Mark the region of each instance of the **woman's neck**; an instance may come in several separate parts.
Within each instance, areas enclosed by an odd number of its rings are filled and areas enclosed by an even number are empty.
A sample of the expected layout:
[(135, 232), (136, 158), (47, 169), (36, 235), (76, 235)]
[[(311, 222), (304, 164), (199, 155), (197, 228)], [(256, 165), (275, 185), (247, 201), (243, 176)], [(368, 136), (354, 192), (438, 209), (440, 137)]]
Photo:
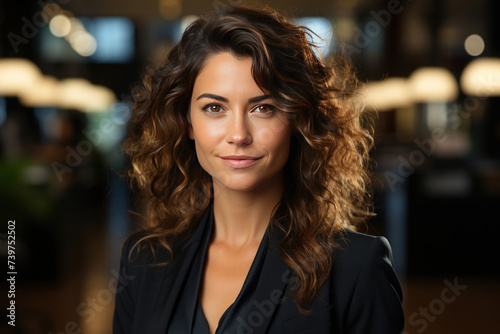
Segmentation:
[(217, 242), (236, 247), (243, 247), (249, 244), (259, 243), (267, 229), (271, 216), (273, 210), (280, 200), (282, 196), (282, 183), (280, 186), (266, 187), (266, 190), (251, 192), (247, 192), (235, 191), (225, 188), (214, 186), (214, 211), (215, 225), (213, 238), (213, 242)]

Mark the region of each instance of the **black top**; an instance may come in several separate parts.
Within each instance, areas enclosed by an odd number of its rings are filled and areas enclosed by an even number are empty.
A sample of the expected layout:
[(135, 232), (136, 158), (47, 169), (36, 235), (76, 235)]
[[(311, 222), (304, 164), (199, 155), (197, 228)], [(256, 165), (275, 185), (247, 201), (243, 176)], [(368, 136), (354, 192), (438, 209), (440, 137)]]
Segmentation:
[(193, 323), (193, 333), (208, 334), (209, 334), (209, 328), (208, 323), (203, 312), (202, 307), (199, 301), (198, 302), (195, 311), (195, 315)]
[[(333, 254), (333, 263), (331, 273), (308, 308), (312, 311), (308, 316), (300, 313), (289, 292), (296, 280), (281, 258), (277, 246), (278, 234), (271, 238), (266, 234), (263, 239), (238, 297), (221, 318), (217, 330), (219, 334), (234, 333), (290, 333), (385, 334), (401, 333), (404, 325), (404, 316), (401, 304), (402, 296), (400, 285), (392, 267), (392, 258), (390, 246), (384, 237), (374, 237), (346, 230), (342, 238), (337, 239), (339, 247)], [(127, 259), (129, 249), (137, 239), (132, 238), (125, 243), (116, 295), (116, 304), (113, 325), (113, 333), (183, 334), (198, 333), (203, 334), (208, 333), (208, 325), (202, 311), (198, 296), (204, 260), (213, 223), (213, 209), (211, 205), (205, 213), (192, 236), (182, 244), (174, 246), (174, 259), (169, 265), (157, 267), (151, 266), (154, 260), (150, 252), (142, 252), (132, 257), (135, 261), (131, 264)], [(169, 257), (165, 251), (157, 249), (156, 260), (161, 263)]]

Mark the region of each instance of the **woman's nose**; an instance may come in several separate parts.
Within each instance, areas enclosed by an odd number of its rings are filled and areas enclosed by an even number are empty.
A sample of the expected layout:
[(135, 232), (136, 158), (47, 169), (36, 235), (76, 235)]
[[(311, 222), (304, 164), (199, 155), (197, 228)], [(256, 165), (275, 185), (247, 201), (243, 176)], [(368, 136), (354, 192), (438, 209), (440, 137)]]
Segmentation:
[(252, 137), (248, 122), (248, 121), (244, 115), (238, 115), (235, 114), (231, 115), (228, 124), (227, 122), (227, 126), (226, 133), (227, 131), (226, 139), (228, 143), (239, 145), (249, 145), (252, 141)]

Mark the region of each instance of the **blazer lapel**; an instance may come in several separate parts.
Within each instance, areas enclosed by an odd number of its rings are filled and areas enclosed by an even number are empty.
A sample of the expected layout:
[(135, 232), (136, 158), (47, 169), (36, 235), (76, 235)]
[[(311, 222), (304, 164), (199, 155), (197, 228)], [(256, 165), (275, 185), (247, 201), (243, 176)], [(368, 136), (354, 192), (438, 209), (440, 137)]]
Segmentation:
[[(148, 322), (143, 324), (143, 328), (137, 328), (138, 332), (152, 334), (165, 334), (171, 325), (173, 313), (186, 318), (174, 322), (185, 324), (185, 330), (190, 334), (193, 315), (199, 287), (199, 277), (190, 277), (194, 273), (200, 276), (213, 223), (213, 208), (211, 204), (202, 217), (194, 233), (174, 256), (174, 260), (148, 281), (145, 290), (150, 291), (143, 305), (154, 303), (153, 308), (148, 312)], [(287, 293), (295, 282), (291, 272), (282, 260), (279, 253), (278, 242), (280, 234), (275, 232), (271, 238), (266, 234), (261, 256), (264, 256), (261, 272), (252, 276), (247, 288), (240, 295), (240, 301), (235, 301), (234, 313), (230, 312), (228, 321), (218, 328), (217, 333), (234, 333), (233, 329), (256, 334), (266, 332), (276, 311), (283, 302), (290, 297)], [(200, 268), (191, 269), (193, 265)]]
[(265, 333), (271, 322), (276, 311), (284, 300), (288, 298), (285, 293), (288, 289), (289, 283), (294, 283), (291, 279), (291, 272), (281, 259), (275, 238), (269, 239), (268, 235), (265, 236), (268, 242), (264, 250), (264, 258), (261, 271), (249, 277), (252, 281), (247, 286), (240, 299), (235, 301), (235, 307), (228, 316), (230, 320), (222, 323), (222, 329), (216, 333), (251, 333), (255, 334), (260, 333)]
[(255, 299), (252, 304), (249, 314), (248, 321), (252, 321), (250, 315), (254, 312), (260, 312), (263, 317), (262, 323), (254, 333), (265, 333), (276, 311), (281, 303), (289, 297), (286, 293), (290, 284), (293, 286), (293, 279), (291, 275), (291, 271), (282, 260), (279, 251), (277, 240), (273, 238), (270, 241), (269, 248), (267, 253), (255, 295)]
[(213, 219), (212, 205), (210, 205), (201, 219), (193, 235), (188, 239), (179, 252), (175, 253), (173, 261), (163, 268), (164, 273), (162, 281), (159, 289), (155, 289), (153, 297), (156, 301), (147, 325), (141, 332), (153, 334), (165, 334), (172, 320), (172, 315), (177, 308), (183, 307), (182, 312), (178, 312), (179, 315), (187, 317), (181, 322), (186, 324), (187, 328), (190, 328), (198, 291), (199, 279), (189, 280), (194, 286), (185, 286), (188, 282), (189, 274), (193, 265), (197, 261), (201, 261), (198, 265), (202, 267), (204, 257), (199, 257), (206, 251), (200, 252), (199, 247), (204, 246), (208, 243)]

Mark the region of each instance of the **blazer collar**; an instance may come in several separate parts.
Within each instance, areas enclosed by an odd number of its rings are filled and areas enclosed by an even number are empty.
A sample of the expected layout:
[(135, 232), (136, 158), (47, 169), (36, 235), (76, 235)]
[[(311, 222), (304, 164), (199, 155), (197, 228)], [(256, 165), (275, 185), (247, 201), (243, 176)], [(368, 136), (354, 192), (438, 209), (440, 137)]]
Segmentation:
[[(272, 319), (280, 304), (289, 297), (285, 293), (290, 282), (291, 272), (282, 260), (274, 239), (269, 239), (267, 232), (263, 239), (264, 247), (261, 255), (263, 258), (258, 258), (254, 261), (262, 261), (260, 272), (256, 274), (251, 272), (249, 274), (250, 282), (244, 282), (248, 287), (239, 295), (240, 301), (236, 300), (235, 305), (233, 309), (234, 313), (228, 314), (229, 318), (218, 325), (222, 327), (217, 329), (216, 334), (243, 333), (251, 333), (255, 334), (266, 333)], [(251, 271), (256, 268), (252, 267)]]
[[(150, 318), (145, 328), (141, 328), (141, 332), (164, 334), (172, 321), (172, 316), (176, 308), (182, 307), (186, 309), (176, 313), (185, 317), (187, 334), (191, 332), (192, 317), (197, 297), (200, 281), (195, 279), (196, 286), (191, 286), (188, 290), (184, 288), (187, 281), (193, 282), (193, 273), (200, 274), (203, 267), (205, 255), (207, 250), (214, 221), (213, 214), (213, 200), (200, 220), (194, 233), (174, 255), (173, 261), (163, 268), (163, 275), (154, 276), (157, 281), (152, 283), (153, 291), (151, 302), (156, 299)], [(264, 333), (270, 322), (274, 313), (284, 298), (291, 277), (290, 271), (281, 259), (277, 245), (279, 233), (274, 233), (271, 240), (267, 232), (264, 238), (264, 255), (261, 274), (255, 278), (258, 282), (251, 282), (253, 290), (250, 299), (244, 301), (249, 305), (241, 309), (244, 313), (239, 313), (238, 316), (241, 326), (253, 329), (253, 333)], [(261, 312), (263, 320), (257, 325), (250, 316), (254, 312)], [(225, 334), (224, 327), (216, 332)], [(192, 268), (193, 264), (197, 268)]]
[[(192, 236), (187, 239), (181, 247), (175, 247), (172, 262), (166, 265), (163, 269), (163, 275), (157, 275), (153, 286), (156, 286), (156, 291), (152, 291), (153, 293), (152, 297), (156, 300), (146, 328), (141, 329), (141, 333), (160, 334), (165, 334), (171, 320), (172, 315), (180, 302), (181, 297), (185, 303), (184, 298), (193, 296), (180, 295), (184, 288), (185, 282), (189, 275), (194, 261), (201, 255), (198, 249), (200, 244), (204, 244), (205, 248), (209, 241), (211, 228), (213, 224), (213, 205), (211, 203), (200, 220)], [(197, 293), (199, 287), (193, 287), (192, 293)], [(186, 316), (190, 310), (186, 310)], [(194, 305), (189, 306), (194, 307)]]

